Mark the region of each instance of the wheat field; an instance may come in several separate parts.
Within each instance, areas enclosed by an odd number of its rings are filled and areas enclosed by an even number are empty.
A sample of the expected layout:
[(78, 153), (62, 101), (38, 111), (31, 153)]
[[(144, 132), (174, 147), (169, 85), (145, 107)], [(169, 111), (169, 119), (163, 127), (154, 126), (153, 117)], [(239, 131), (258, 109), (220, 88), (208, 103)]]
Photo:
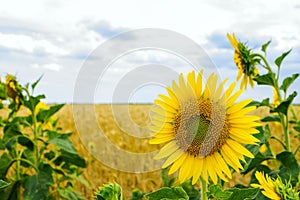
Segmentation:
[[(161, 164), (149, 157), (139, 162), (131, 160), (131, 157), (121, 157), (122, 155), (115, 154), (111, 156), (113, 152), (112, 148), (106, 146), (107, 141), (112, 144), (117, 148), (125, 151), (139, 154), (144, 153), (154, 155), (161, 146), (148, 144), (149, 134), (147, 127), (150, 123), (150, 110), (153, 105), (107, 105), (103, 104), (99, 105), (73, 105), (67, 104), (54, 117), (59, 119), (58, 126), (61, 127), (63, 132), (73, 132), (71, 138), (80, 155), (84, 157), (87, 164), (87, 168), (83, 170), (83, 177), (89, 182), (90, 189), (79, 183), (77, 189), (88, 199), (93, 199), (93, 195), (99, 186), (109, 182), (116, 182), (122, 186), (125, 197), (130, 197), (133, 189), (139, 189), (145, 192), (150, 192), (160, 188), (162, 186), (160, 169)], [(249, 179), (249, 175), (245, 177), (235, 173), (232, 180), (226, 185), (230, 187), (238, 183), (247, 184)], [(106, 163), (113, 163), (117, 166), (125, 166), (129, 163), (131, 167), (138, 169), (139, 173), (134, 173), (122, 170), (119, 170)], [(271, 132), (283, 140), (282, 134), (283, 132), (280, 126), (274, 123), (270, 123)], [(261, 108), (251, 113), (262, 117), (267, 116), (269, 112), (267, 108)], [(275, 153), (279, 153), (282, 149), (278, 142), (272, 139), (271, 144), (272, 149)], [(292, 135), (291, 140), (293, 150), (299, 144), (299, 140)], [(100, 129), (106, 139), (98, 137)], [(296, 113), (300, 112), (300, 106), (296, 106)], [(2, 111), (1, 116), (6, 115), (8, 112)], [(296, 159), (300, 160), (299, 153)], [(153, 168), (157, 170), (148, 170)]]
[[(59, 125), (64, 131), (73, 132), (72, 139), (77, 149), (87, 162), (87, 168), (84, 173), (84, 177), (88, 180), (91, 186), (90, 191), (84, 187), (79, 185), (78, 188), (87, 198), (91, 198), (97, 188), (106, 183), (115, 181), (120, 184), (126, 197), (130, 197), (132, 189), (137, 188), (145, 192), (150, 192), (161, 187), (161, 170), (144, 173), (132, 173), (124, 172), (110, 168), (89, 153), (97, 154), (95, 146), (98, 142), (94, 137), (98, 133), (94, 131), (100, 127), (111, 142), (118, 147), (127, 151), (141, 153), (154, 152), (159, 149), (159, 146), (149, 145), (147, 138), (138, 138), (139, 134), (145, 135), (147, 130), (147, 126), (150, 122), (150, 109), (153, 105), (112, 105), (80, 105), (65, 105), (62, 109), (56, 116), (60, 118)], [(238, 183), (246, 184), (249, 177), (245, 177), (234, 173), (233, 180), (228, 183), (228, 186), (232, 186)], [(273, 123), (270, 124), (271, 132), (283, 140), (281, 127)], [(261, 108), (253, 112), (253, 114), (263, 117), (268, 115), (268, 108)], [(85, 128), (80, 132), (80, 138), (74, 122), (74, 114), (78, 117), (78, 113), (74, 113), (79, 110), (82, 115), (76, 122), (76, 126)], [(274, 152), (279, 153), (282, 149), (278, 142), (272, 140), (271, 144)], [(299, 144), (298, 139), (291, 137), (293, 148)], [(90, 123), (91, 116), (95, 116), (98, 124)], [(93, 110), (93, 113), (84, 112), (84, 110)], [(300, 107), (296, 107), (296, 112), (299, 113)], [(82, 138), (82, 131), (87, 135)], [(122, 118), (114, 117), (116, 115), (122, 116)], [(110, 151), (110, 149), (104, 149), (104, 151)], [(130, 162), (130, 158), (126, 161)], [(151, 165), (151, 160), (148, 164)]]

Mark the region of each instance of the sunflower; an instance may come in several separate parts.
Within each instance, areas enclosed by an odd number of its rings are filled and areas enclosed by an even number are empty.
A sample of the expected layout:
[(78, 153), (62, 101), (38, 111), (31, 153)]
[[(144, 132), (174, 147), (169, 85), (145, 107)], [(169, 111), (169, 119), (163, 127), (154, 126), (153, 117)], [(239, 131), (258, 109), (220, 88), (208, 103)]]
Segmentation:
[(231, 44), (235, 51), (234, 54), (234, 62), (237, 66), (239, 71), (238, 70), (237, 80), (239, 80), (242, 76), (244, 74), (243, 79), (242, 77), (241, 88), (247, 88), (248, 81), (253, 89), (254, 83), (253, 78), (257, 75), (259, 74), (258, 68), (254, 66), (260, 61), (254, 57), (251, 52), (246, 45), (240, 42), (236, 39), (235, 34), (229, 35), (231, 34), (227, 34), (227, 36)]
[(19, 109), (21, 103), (20, 100), (20, 89), (18, 87), (18, 83), (16, 79), (13, 75), (7, 74), (6, 77), (6, 93), (7, 97), (11, 98), (15, 103), (16, 104), (16, 108)]
[(232, 176), (228, 164), (238, 173), (243, 168), (239, 160), (245, 161), (244, 156), (253, 158), (253, 155), (241, 144), (253, 144), (259, 141), (252, 134), (259, 132), (254, 128), (260, 124), (256, 122), (259, 117), (244, 115), (249, 112), (255, 110), (255, 106), (244, 107), (252, 101), (250, 100), (244, 100), (234, 105), (235, 100), (240, 96), (242, 90), (233, 93), (236, 84), (232, 83), (224, 93), (223, 88), (227, 80), (223, 81), (217, 88), (218, 77), (212, 73), (207, 80), (204, 87), (202, 87), (203, 70), (195, 77), (194, 71), (187, 75), (187, 80), (186, 82), (182, 73), (179, 77), (179, 85), (174, 80), (171, 87), (166, 88), (168, 95), (159, 95), (159, 99), (154, 101), (156, 106), (152, 110), (154, 113), (152, 117), (152, 124), (150, 128), (153, 137), (150, 141), (150, 144), (159, 144), (166, 143), (155, 157), (155, 159), (167, 158), (162, 167), (165, 168), (170, 166), (169, 175), (179, 171), (178, 179), (181, 183), (192, 177), (192, 183), (195, 184), (201, 175), (206, 182), (209, 182), (209, 176), (216, 185), (219, 176), (223, 181), (228, 181)]
[[(262, 172), (257, 171), (255, 174), (256, 179), (258, 180), (259, 184), (251, 184), (252, 187), (257, 188), (263, 189), (262, 194), (263, 192), (263, 195), (271, 199), (276, 200), (281, 200), (281, 199), (280, 195), (276, 192), (275, 182), (266, 174), (266, 178)], [(277, 182), (276, 184), (278, 184), (278, 181), (279, 181), (277, 178), (276, 182)]]

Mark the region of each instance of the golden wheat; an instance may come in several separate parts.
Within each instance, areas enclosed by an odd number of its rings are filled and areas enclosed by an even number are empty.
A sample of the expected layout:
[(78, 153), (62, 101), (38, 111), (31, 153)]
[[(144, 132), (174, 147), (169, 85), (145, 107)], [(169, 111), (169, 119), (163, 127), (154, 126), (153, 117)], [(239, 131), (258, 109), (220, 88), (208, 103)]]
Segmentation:
[[(77, 190), (84, 194), (87, 199), (93, 199), (93, 194), (98, 187), (106, 183), (115, 181), (121, 185), (125, 196), (130, 198), (132, 189), (137, 188), (145, 192), (150, 192), (161, 187), (161, 170), (144, 173), (129, 173), (116, 170), (102, 164), (99, 160), (92, 156), (89, 152), (97, 153), (94, 146), (95, 141), (93, 137), (96, 133), (96, 130), (100, 127), (112, 143), (118, 147), (127, 151), (139, 153), (143, 153), (152, 152), (160, 148), (159, 146), (149, 145), (147, 138), (138, 138), (139, 134), (143, 133), (147, 130), (147, 126), (150, 122), (150, 109), (153, 105), (114, 105), (113, 109), (111, 105), (65, 105), (56, 115), (59, 119), (58, 127), (62, 127), (64, 132), (73, 132), (72, 140), (76, 148), (79, 152), (87, 161), (87, 167), (84, 171), (83, 176), (87, 179), (91, 186), (90, 190), (79, 183)], [(87, 150), (83, 144), (83, 138), (79, 137), (75, 124), (73, 114), (73, 107), (77, 109), (83, 110), (94, 106), (94, 113), (85, 113), (80, 117), (80, 121), (76, 122), (76, 126), (84, 127), (84, 140), (88, 139), (89, 145), (85, 145), (89, 148)], [(247, 184), (249, 176), (245, 177), (236, 173), (233, 176), (233, 180), (228, 183), (230, 187), (238, 183)], [(283, 141), (282, 132), (281, 127), (273, 123), (270, 123), (271, 132)], [(278, 142), (272, 140), (271, 146), (275, 154), (283, 150)], [(261, 108), (252, 113), (263, 117), (269, 114), (268, 108)], [(96, 116), (99, 127), (93, 127), (89, 122), (92, 116)], [(299, 140), (291, 136), (293, 149), (299, 144)], [(117, 111), (121, 115), (121, 119), (116, 119), (112, 110)], [(7, 112), (2, 110), (1, 116), (7, 115)], [(298, 106), (295, 111), (299, 114), (300, 107)], [(296, 159), (300, 160), (299, 153)], [(133, 123), (137, 126), (132, 126)], [(109, 152), (109, 149), (104, 150)], [(79, 134), (82, 137), (82, 133)], [(1, 135), (2, 130), (0, 130)]]

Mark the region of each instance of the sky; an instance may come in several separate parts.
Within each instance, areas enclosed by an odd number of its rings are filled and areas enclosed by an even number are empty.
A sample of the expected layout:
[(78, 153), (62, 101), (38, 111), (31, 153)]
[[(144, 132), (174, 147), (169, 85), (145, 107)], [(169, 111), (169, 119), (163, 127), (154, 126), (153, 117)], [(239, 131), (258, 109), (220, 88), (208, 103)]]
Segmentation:
[[(177, 74), (181, 72), (186, 73), (194, 69), (183, 56), (159, 49), (139, 49), (132, 51), (121, 52), (120, 56), (110, 57), (115, 53), (138, 40), (125, 33), (146, 29), (144, 36), (149, 39), (157, 37), (146, 30), (167, 30), (177, 35), (182, 35), (199, 45), (217, 68), (220, 79), (229, 78), (230, 82), (236, 81), (237, 69), (233, 62), (233, 50), (226, 37), (227, 33), (235, 33), (241, 41), (247, 42), (248, 46), (259, 52), (261, 45), (269, 40), (272, 40), (267, 56), (272, 64), (276, 57), (285, 51), (293, 49), (283, 64), (282, 77), (288, 76), (294, 73), (299, 73), (300, 53), (300, 0), (264, 0), (242, 1), (232, 0), (222, 1), (214, 0), (206, 1), (202, 0), (180, 1), (175, 0), (157, 1), (142, 1), (138, 0), (120, 1), (93, 1), (49, 0), (35, 1), (31, 0), (23, 1), (10, 0), (1, 2), (0, 13), (0, 75), (3, 79), (7, 73), (14, 74), (21, 83), (33, 82), (43, 76), (35, 92), (46, 94), (46, 102), (51, 103), (142, 103), (153, 102), (158, 93), (163, 93), (166, 85), (171, 84), (171, 76), (168, 70)], [(113, 43), (113, 51), (102, 54), (101, 60), (110, 59), (110, 66), (101, 74), (95, 72), (83, 78), (84, 84), (78, 86), (85, 65), (94, 59), (95, 52), (103, 52), (105, 45)], [(272, 90), (268, 87), (259, 87), (245, 91), (240, 98), (251, 98), (259, 100), (272, 96)], [(172, 48), (187, 49), (183, 44), (169, 38)], [(289, 92), (299, 89), (300, 80), (297, 80)], [(158, 66), (168, 68), (165, 73), (160, 73)], [(89, 90), (94, 96), (83, 98), (88, 95)], [(300, 103), (300, 94), (295, 101)], [(165, 79), (161, 83), (157, 82), (160, 78)], [(98, 68), (104, 69), (104, 65)]]

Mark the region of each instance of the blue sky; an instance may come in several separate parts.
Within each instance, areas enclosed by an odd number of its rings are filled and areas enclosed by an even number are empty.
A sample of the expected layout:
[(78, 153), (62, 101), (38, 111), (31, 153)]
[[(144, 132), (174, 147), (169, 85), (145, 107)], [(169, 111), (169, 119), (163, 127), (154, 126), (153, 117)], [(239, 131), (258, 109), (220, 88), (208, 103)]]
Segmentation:
[[(4, 77), (7, 73), (15, 74), (22, 83), (31, 82), (44, 75), (36, 91), (47, 95), (46, 101), (51, 103), (64, 102), (69, 103), (74, 101), (73, 96), (76, 80), (84, 62), (94, 50), (106, 41), (119, 34), (137, 29), (150, 28), (157, 28), (170, 30), (186, 36), (202, 47), (218, 68), (223, 79), (226, 74), (230, 81), (234, 81), (237, 71), (232, 59), (233, 51), (226, 37), (226, 33), (235, 32), (238, 38), (246, 42), (255, 50), (259, 50), (261, 44), (272, 39), (268, 54), (268, 58), (272, 61), (283, 52), (293, 48), (292, 52), (284, 62), (282, 76), (299, 73), (300, 53), (300, 2), (296, 0), (285, 1), (281, 0), (251, 1), (238, 1), (234, 0), (222, 1), (213, 0), (209, 1), (198, 0), (186, 1), (125, 1), (60, 1), (56, 0), (32, 1), (12, 1), (2, 2), (0, 9), (0, 76)], [(135, 67), (154, 63), (168, 66), (178, 72), (187, 72), (191, 69), (188, 64), (177, 57), (164, 52), (152, 50), (145, 50), (138, 52), (134, 52), (118, 59), (107, 72), (103, 79), (99, 77), (99, 84), (95, 93), (93, 102), (110, 102), (117, 83)], [(130, 92), (130, 99), (124, 99), (119, 102), (152, 102), (158, 93), (163, 91), (163, 85), (150, 83), (146, 85), (137, 85), (135, 89)], [(262, 99), (273, 95), (269, 87), (258, 87), (254, 90), (248, 89), (241, 98)], [(297, 80), (291, 90), (299, 90), (300, 80)], [(300, 94), (296, 100), (300, 104)]]

